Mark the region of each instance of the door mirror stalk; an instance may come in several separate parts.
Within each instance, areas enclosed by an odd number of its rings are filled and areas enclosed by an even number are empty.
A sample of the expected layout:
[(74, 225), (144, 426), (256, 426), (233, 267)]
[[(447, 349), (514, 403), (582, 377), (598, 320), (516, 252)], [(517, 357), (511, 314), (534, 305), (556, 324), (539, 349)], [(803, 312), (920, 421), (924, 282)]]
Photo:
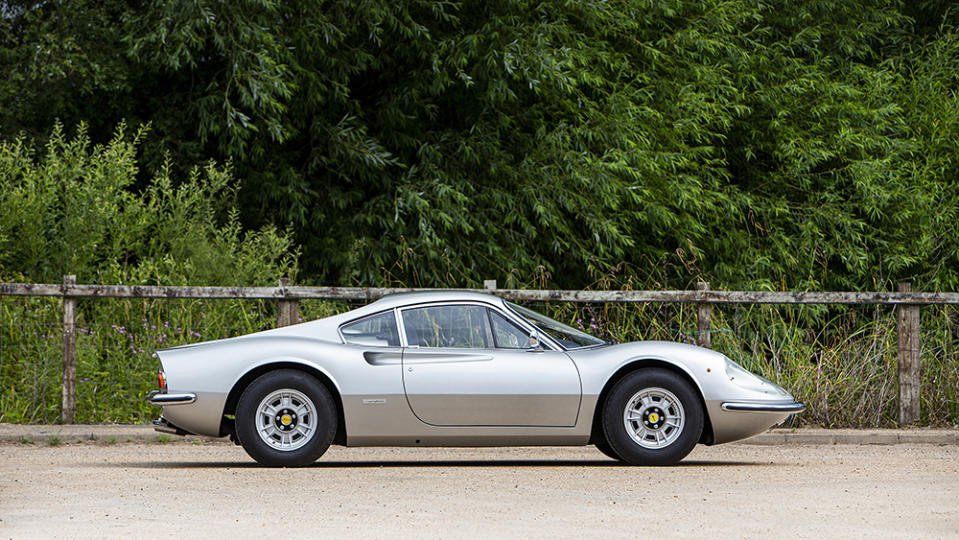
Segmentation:
[(535, 331), (530, 334), (529, 339), (529, 345), (528, 352), (543, 352), (542, 344), (538, 333), (539, 332)]

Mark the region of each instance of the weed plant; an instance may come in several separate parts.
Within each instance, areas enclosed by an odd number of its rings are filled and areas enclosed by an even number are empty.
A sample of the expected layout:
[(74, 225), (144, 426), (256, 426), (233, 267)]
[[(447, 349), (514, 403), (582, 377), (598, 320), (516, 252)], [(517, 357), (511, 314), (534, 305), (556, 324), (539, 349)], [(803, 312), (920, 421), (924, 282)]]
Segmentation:
[[(276, 302), (248, 300), (79, 299), (77, 308), (76, 335), (77, 378), (75, 420), (80, 423), (119, 422), (144, 422), (158, 416), (159, 409), (146, 403), (147, 394), (156, 388), (156, 370), (160, 364), (151, 354), (157, 349), (231, 337), (273, 328), (276, 322)], [(56, 298), (7, 298), (0, 299), (0, 422), (27, 423), (56, 423), (60, 417), (62, 369), (62, 302)], [(349, 303), (306, 301), (301, 303), (301, 319), (311, 320), (350, 309)]]
[[(798, 425), (817, 425), (825, 427), (896, 427), (898, 411), (897, 360), (897, 337), (895, 311), (889, 306), (826, 307), (822, 306), (717, 306), (713, 307), (711, 322), (711, 348), (721, 352), (750, 370), (783, 386), (809, 408), (797, 418)], [(697, 335), (696, 306), (680, 304), (616, 304), (582, 305), (565, 304), (550, 307), (553, 315), (585, 330), (603, 333), (615, 341), (660, 340), (694, 343)], [(946, 426), (959, 423), (959, 357), (957, 353), (957, 313), (954, 307), (932, 306), (922, 308), (921, 343), (922, 383), (921, 425)]]
[[(713, 306), (711, 347), (784, 387), (809, 408), (797, 418), (798, 425), (818, 425), (826, 427), (895, 427), (897, 418), (896, 325), (894, 309), (887, 306), (831, 307), (815, 306)], [(155, 349), (246, 334), (276, 326), (276, 302), (249, 300), (167, 300), (83, 299), (78, 302), (77, 337), (77, 422), (147, 422), (160, 412), (145, 402), (147, 394), (156, 387), (155, 372), (158, 365), (150, 353)], [(38, 298), (0, 298), (0, 421), (20, 423), (56, 423), (60, 415), (62, 354), (61, 300)], [(567, 323), (621, 342), (645, 340), (696, 342), (696, 306), (680, 304), (567, 304), (532, 305)], [(954, 307), (922, 307), (922, 425), (943, 426), (959, 424), (959, 358), (956, 346), (959, 339), (959, 315)], [(301, 303), (301, 320), (311, 320), (352, 309), (363, 302), (305, 301)]]

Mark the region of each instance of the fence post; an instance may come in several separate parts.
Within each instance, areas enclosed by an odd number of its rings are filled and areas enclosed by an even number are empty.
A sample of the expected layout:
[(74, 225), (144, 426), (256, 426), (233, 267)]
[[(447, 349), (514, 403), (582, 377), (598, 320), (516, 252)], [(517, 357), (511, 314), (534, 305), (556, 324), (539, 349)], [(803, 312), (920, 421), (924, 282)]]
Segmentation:
[[(697, 321), (698, 331), (696, 339), (696, 344), (701, 347), (710, 348), (711, 344), (710, 328), (711, 324), (711, 316), (712, 308), (711, 304), (705, 303), (699, 303), (697, 306)], [(698, 291), (709, 291), (709, 282), (698, 282), (697, 287)]]
[[(899, 304), (897, 308), (898, 360), (899, 406), (899, 423), (901, 427), (916, 423), (920, 418), (920, 385), (921, 381), (920, 358), (920, 317), (918, 305)], [(911, 292), (911, 283), (902, 281), (898, 286), (898, 292)]]
[(497, 284), (496, 280), (484, 280), (484, 288), (488, 291), (495, 291), (497, 288)]
[[(61, 424), (72, 424), (75, 420), (76, 378), (75, 324), (76, 308), (77, 301), (75, 297), (71, 297), (64, 295), (63, 300), (63, 364), (62, 387), (62, 405)], [(63, 285), (71, 285), (76, 283), (76, 275), (63, 275)]]
[[(282, 299), (278, 301), (277, 322), (277, 326), (280, 327), (296, 324), (299, 318), (299, 301), (296, 299)], [(278, 286), (284, 289), (283, 294), (286, 295), (285, 288), (289, 286), (291, 280), (287, 277), (281, 277), (278, 282)]]

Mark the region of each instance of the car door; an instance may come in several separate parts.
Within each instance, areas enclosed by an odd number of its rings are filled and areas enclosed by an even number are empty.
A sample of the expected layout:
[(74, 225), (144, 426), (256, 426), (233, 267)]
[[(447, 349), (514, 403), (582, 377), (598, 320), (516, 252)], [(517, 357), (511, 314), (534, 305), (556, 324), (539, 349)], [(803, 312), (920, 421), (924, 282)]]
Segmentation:
[(415, 415), (424, 423), (440, 426), (539, 426), (572, 427), (576, 424), (581, 398), (581, 387), (578, 369), (563, 351), (528, 348), (528, 333), (497, 310), (482, 304), (459, 303), (413, 307), (400, 310), (406, 346), (402, 357), (404, 386), (409, 405)]

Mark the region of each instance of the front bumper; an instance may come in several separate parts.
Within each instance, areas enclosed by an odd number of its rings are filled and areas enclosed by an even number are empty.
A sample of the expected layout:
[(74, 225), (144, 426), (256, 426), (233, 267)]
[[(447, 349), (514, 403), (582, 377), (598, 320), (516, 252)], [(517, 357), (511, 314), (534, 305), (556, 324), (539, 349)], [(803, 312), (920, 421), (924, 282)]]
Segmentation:
[(794, 414), (802, 412), (806, 409), (805, 404), (798, 402), (780, 403), (776, 402), (772, 403), (768, 402), (740, 402), (731, 401), (720, 404), (723, 411), (765, 412)]
[(196, 394), (190, 393), (161, 393), (158, 391), (154, 391), (149, 394), (147, 400), (151, 405), (162, 406), (189, 404), (196, 402)]
[(747, 438), (759, 434), (784, 421), (789, 417), (805, 410), (805, 404), (789, 399), (780, 401), (772, 400), (726, 399), (728, 400), (708, 400), (706, 404), (709, 417), (713, 430), (713, 444), (719, 444)]

